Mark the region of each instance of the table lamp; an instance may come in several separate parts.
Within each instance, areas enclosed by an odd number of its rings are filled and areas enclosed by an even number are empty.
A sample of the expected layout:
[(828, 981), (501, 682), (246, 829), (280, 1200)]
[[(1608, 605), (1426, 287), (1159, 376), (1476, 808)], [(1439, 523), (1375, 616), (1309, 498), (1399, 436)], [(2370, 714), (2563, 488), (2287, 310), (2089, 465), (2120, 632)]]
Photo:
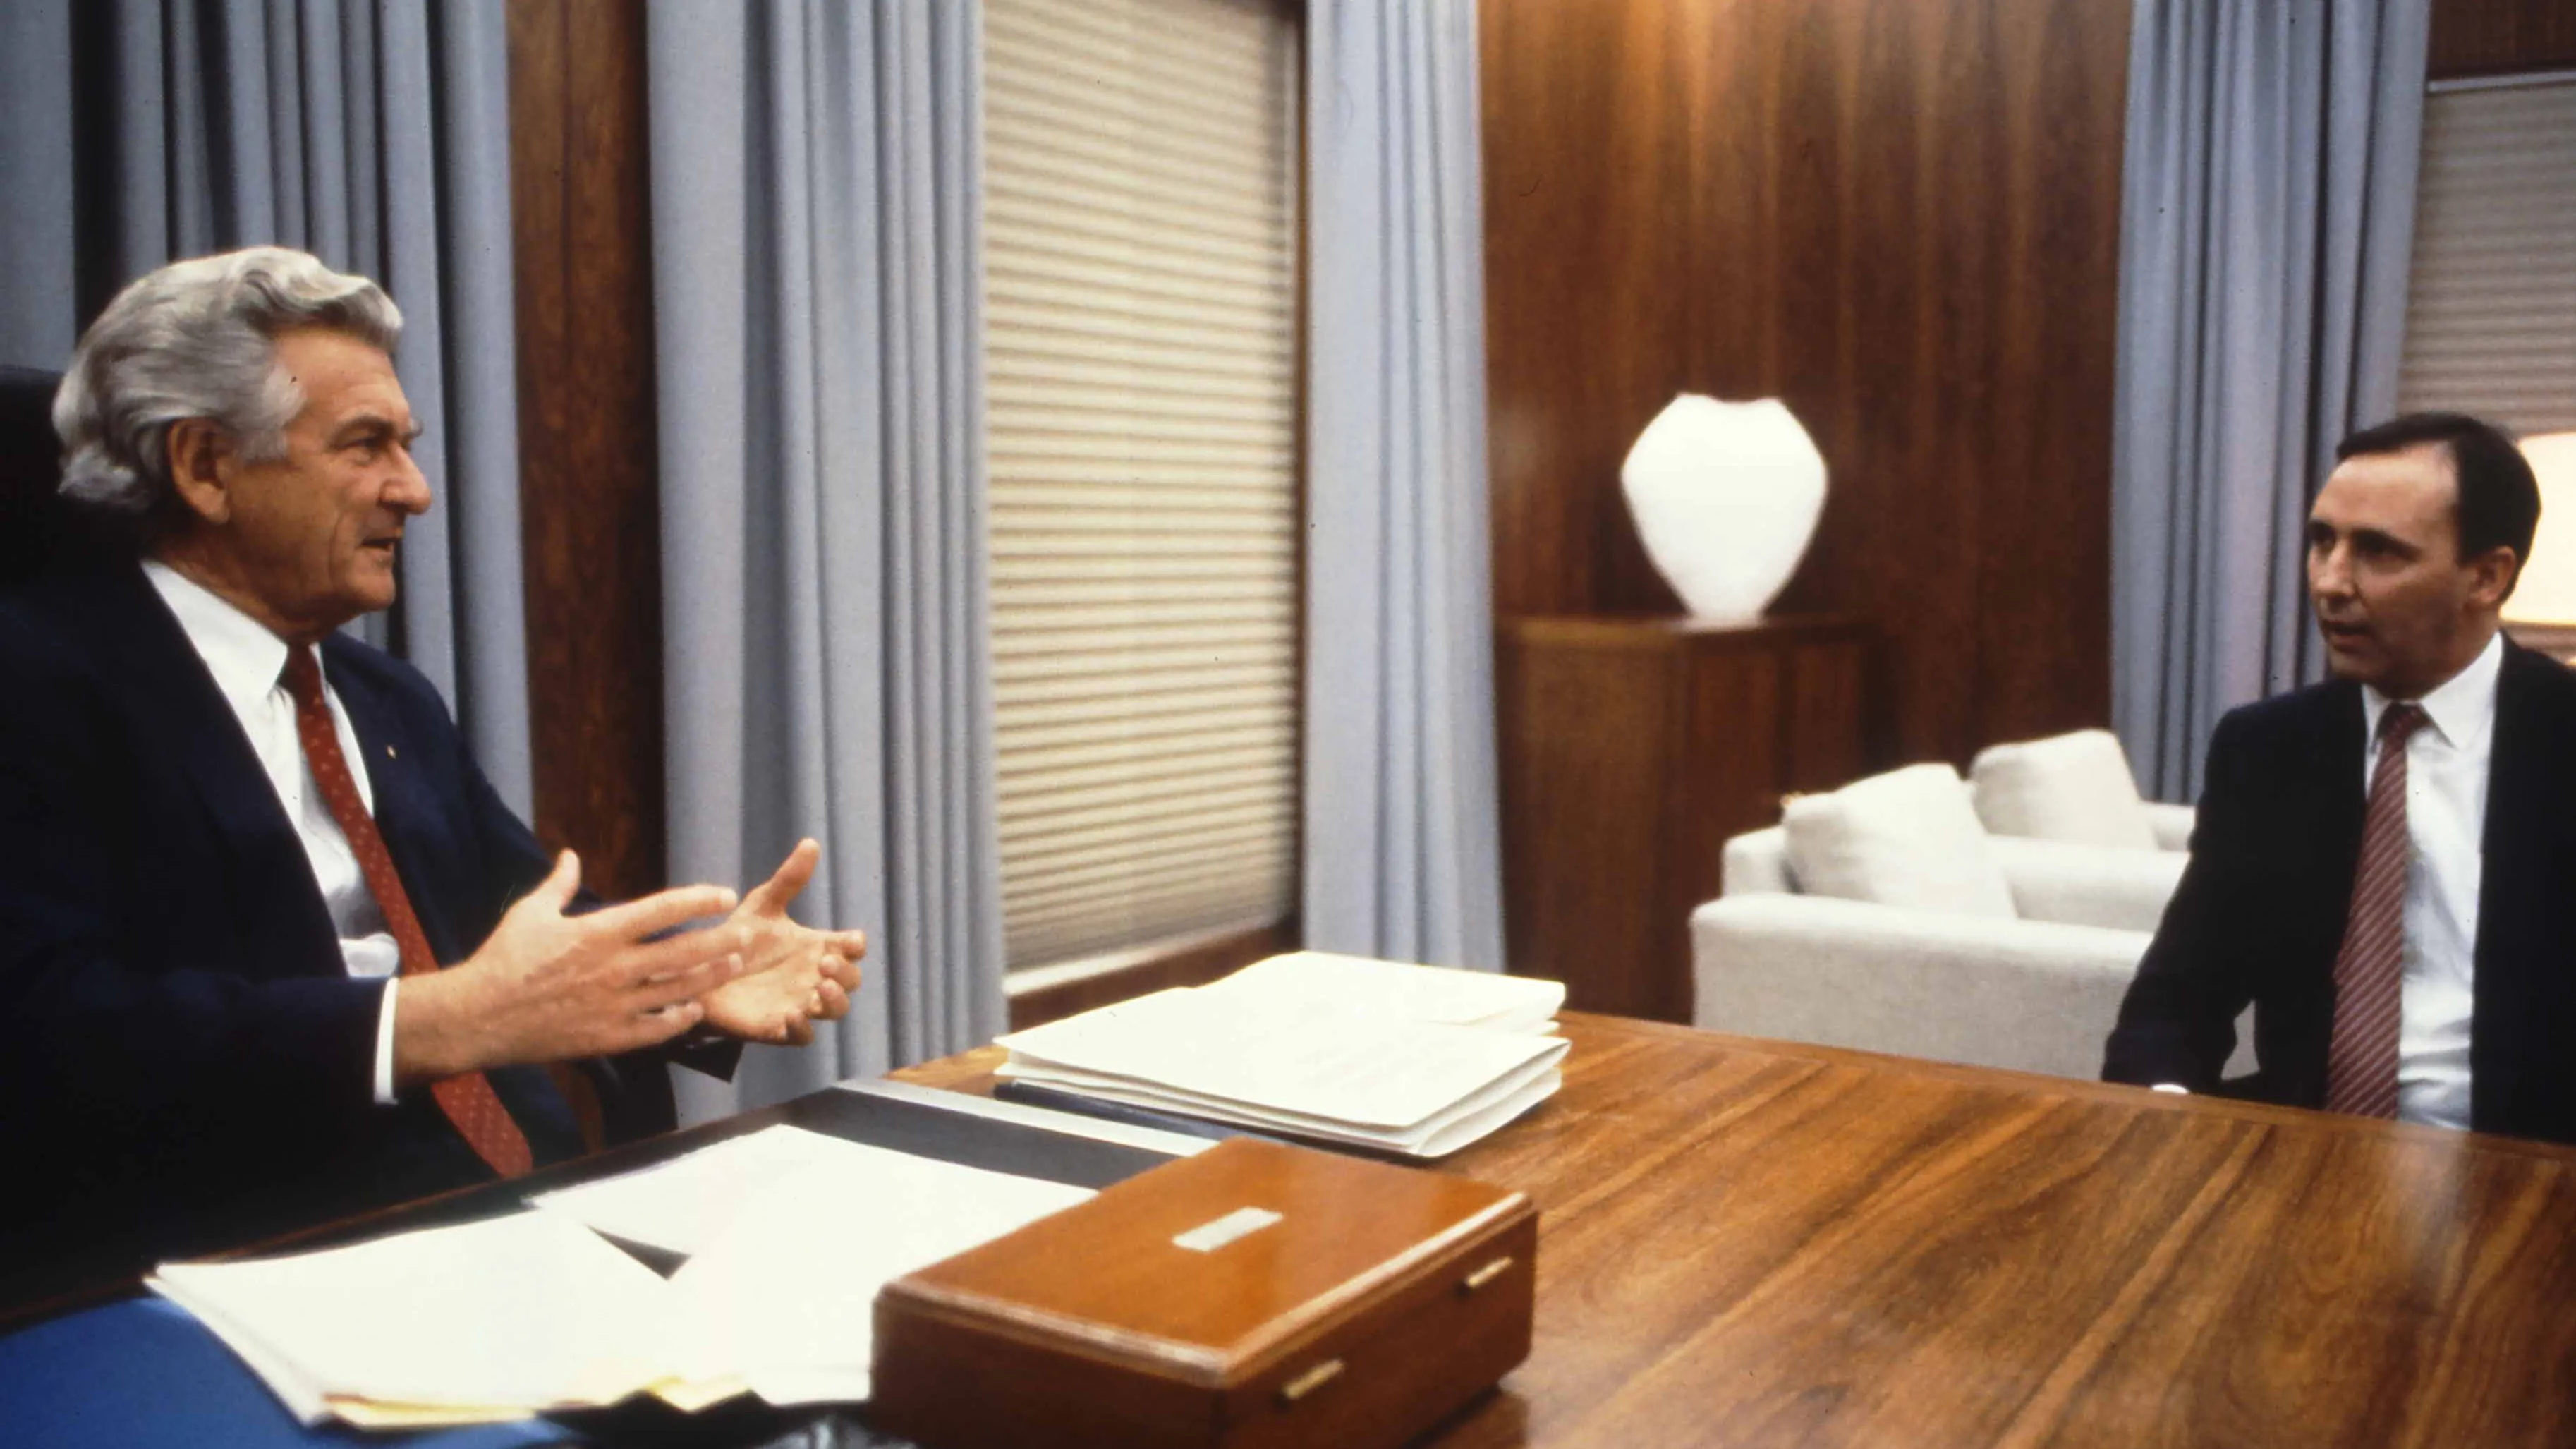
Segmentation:
[(2543, 510), (2529, 560), (2502, 611), (2503, 620), (2515, 641), (2576, 664), (2576, 430), (2529, 437), (2520, 444), (2537, 477)]

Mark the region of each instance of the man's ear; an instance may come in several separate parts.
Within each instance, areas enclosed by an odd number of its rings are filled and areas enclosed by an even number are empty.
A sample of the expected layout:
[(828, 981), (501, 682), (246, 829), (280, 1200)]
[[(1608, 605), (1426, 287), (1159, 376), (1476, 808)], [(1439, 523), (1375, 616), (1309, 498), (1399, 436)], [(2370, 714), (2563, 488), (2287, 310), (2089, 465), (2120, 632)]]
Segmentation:
[(228, 522), (231, 510), (230, 484), (235, 457), (229, 436), (212, 419), (184, 418), (172, 424), (167, 433), (168, 467), (176, 490), (187, 508), (204, 522), (218, 525)]
[(2470, 603), (2481, 609), (2497, 609), (2512, 592), (2520, 571), (2521, 561), (2511, 546), (2499, 545), (2467, 562), (2471, 577)]

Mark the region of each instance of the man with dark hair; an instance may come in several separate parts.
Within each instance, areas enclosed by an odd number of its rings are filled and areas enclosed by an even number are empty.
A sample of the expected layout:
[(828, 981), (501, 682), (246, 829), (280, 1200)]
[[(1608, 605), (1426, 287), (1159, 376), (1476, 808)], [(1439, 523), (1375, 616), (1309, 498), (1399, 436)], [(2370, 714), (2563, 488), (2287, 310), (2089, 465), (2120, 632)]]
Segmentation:
[[(2108, 1040), (2105, 1079), (2576, 1143), (2576, 740), (2576, 674), (2502, 637), (2499, 612), (2529, 554), (2540, 507), (2533, 471), (2506, 434), (2471, 417), (2433, 413), (2404, 416), (2347, 438), (2310, 512), (2305, 563), (2333, 680), (2230, 712), (2214, 731), (2189, 864)], [(2234, 1019), (2252, 1002), (2258, 1072), (2225, 1084), (2218, 1077), (2235, 1044)]]
[(785, 913), (817, 863), (811, 841), (749, 895), (698, 885), (591, 910), (570, 851), (550, 858), (486, 783), (432, 685), (407, 665), (342, 633), (343, 624), (394, 602), (401, 537), (433, 496), (410, 451), (419, 430), (391, 362), (402, 318), (377, 285), (283, 248), (258, 248), (168, 265), (128, 286), (87, 331), (55, 397), (65, 495), (113, 525), (127, 552), (101, 566), (53, 572), (0, 599), (0, 1017), (0, 1149), (13, 1181), (0, 1212), (0, 1297), (243, 1242), (404, 1198), (522, 1173), (598, 1142), (670, 1126), (669, 1054), (728, 1071), (739, 1040), (794, 1043), (846, 1010), (863, 938), (801, 926)]

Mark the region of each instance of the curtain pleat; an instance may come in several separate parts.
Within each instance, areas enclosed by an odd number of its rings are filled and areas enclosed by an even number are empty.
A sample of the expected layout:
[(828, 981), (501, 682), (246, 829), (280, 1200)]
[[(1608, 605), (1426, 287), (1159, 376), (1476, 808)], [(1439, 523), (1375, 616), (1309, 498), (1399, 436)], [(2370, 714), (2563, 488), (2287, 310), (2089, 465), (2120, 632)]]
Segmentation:
[(2323, 655), (2307, 620), (2301, 538), (2308, 501), (2342, 435), (2393, 413), (2402, 341), (2429, 18), (2428, 0), (2140, 0), (2134, 9), (2128, 104), (2113, 465), (2113, 721), (2148, 794), (2174, 800), (2196, 793), (2207, 736), (2227, 709), (2321, 677)]
[(683, 1116), (698, 1120), (980, 1044), (1003, 1028), (999, 879), (986, 609), (977, 210), (981, 182), (976, 11), (972, 6), (913, 0), (770, 0), (737, 7), (663, 0), (647, 9), (664, 571), (667, 783), (672, 878), (756, 882), (804, 835), (823, 841), (824, 864), (797, 907), (801, 919), (870, 931), (865, 983), (847, 1020), (801, 1051), (751, 1050), (731, 1085), (683, 1080)]
[(1313, 0), (1307, 11), (1309, 175), (1308, 527), (1302, 926), (1309, 947), (1497, 971), (1503, 966), (1490, 610), (1475, 10), (1472, 0), (1381, 5), (1364, 0)]

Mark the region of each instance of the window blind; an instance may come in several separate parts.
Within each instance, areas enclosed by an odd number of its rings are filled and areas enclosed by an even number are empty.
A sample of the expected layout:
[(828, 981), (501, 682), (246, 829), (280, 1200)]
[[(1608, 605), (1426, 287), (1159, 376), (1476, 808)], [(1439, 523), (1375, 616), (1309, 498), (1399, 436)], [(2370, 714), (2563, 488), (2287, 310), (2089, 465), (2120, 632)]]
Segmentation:
[(1275, 0), (985, 0), (985, 254), (994, 647), (1005, 929), (1011, 966), (1038, 966), (1198, 930), (1276, 922), (1288, 912), (1295, 874), (1299, 548), (1297, 20)]
[(2400, 395), (2403, 409), (2464, 411), (2504, 424), (2525, 435), (2576, 428), (2576, 75), (2550, 82), (2442, 90), (2427, 97)]

